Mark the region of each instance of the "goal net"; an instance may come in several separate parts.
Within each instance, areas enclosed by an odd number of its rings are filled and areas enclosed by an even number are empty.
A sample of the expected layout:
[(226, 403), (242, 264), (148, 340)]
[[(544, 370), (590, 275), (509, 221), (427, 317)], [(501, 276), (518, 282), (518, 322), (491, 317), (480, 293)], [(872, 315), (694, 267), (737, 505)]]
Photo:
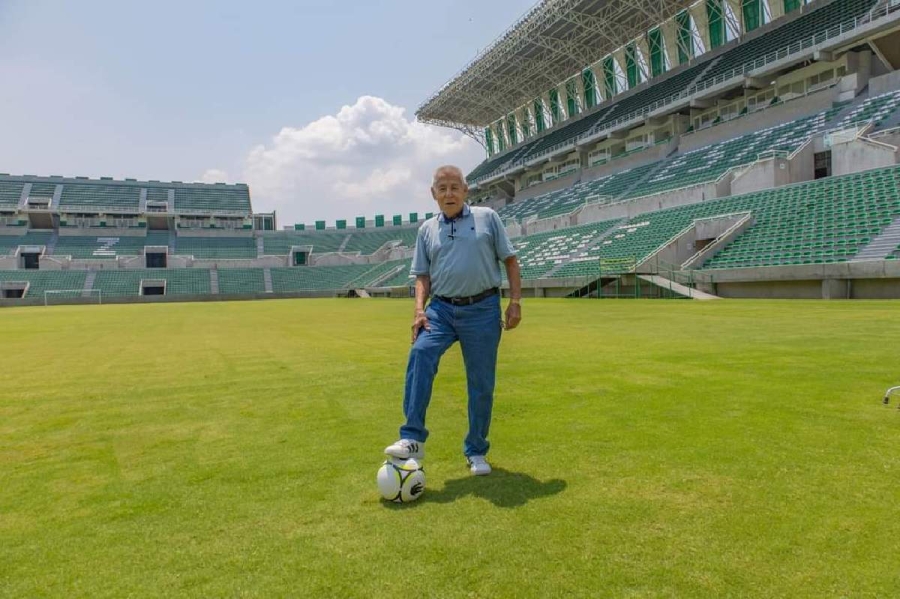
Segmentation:
[(70, 290), (44, 290), (44, 300), (45, 306), (72, 303), (72, 299), (85, 299), (87, 303), (102, 304), (102, 291), (98, 289), (86, 291), (82, 289), (74, 289)]

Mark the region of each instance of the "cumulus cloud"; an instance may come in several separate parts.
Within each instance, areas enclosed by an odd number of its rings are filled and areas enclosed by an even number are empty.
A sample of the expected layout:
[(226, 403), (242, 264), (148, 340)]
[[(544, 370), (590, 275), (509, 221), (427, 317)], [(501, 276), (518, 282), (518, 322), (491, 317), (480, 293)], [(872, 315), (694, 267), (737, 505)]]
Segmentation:
[[(244, 162), (242, 179), (250, 185), (254, 209), (261, 212), (277, 210), (280, 225), (326, 219), (331, 224), (336, 218), (372, 217), (376, 214), (388, 215), (432, 211), (436, 207), (428, 192), (434, 167), (447, 163), (456, 163), (466, 172), (483, 159), (483, 149), (472, 140), (453, 131), (424, 125), (406, 116), (405, 109), (376, 97), (362, 96), (351, 106), (344, 106), (334, 115), (325, 116), (302, 127), (284, 127), (269, 142), (252, 148)], [(204, 177), (212, 173), (215, 179), (227, 173), (211, 168)]]

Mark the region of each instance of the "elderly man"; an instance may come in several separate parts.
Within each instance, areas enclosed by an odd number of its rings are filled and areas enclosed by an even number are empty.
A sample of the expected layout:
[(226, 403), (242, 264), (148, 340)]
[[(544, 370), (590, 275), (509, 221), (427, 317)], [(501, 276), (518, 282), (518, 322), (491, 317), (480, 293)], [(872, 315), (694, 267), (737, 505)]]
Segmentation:
[[(442, 166), (435, 171), (431, 192), (440, 209), (438, 214), (424, 222), (419, 229), (411, 272), (415, 277), (415, 312), (412, 328), (412, 347), (408, 362), (403, 409), (407, 421), (400, 429), (400, 440), (385, 449), (387, 455), (398, 458), (424, 458), (424, 444), (428, 436), (425, 419), (440, 358), (455, 341), (460, 342), (467, 377), (469, 430), (464, 442), (464, 451), (470, 471), (476, 475), (489, 475), (492, 469), (485, 458), (490, 446), (487, 438), (491, 422), (497, 355), (502, 328), (514, 329), (521, 320), (521, 287), (520, 272), (514, 249), (496, 212), (489, 208), (467, 206), (468, 187), (460, 169), (454, 166)], [(510, 299), (504, 323), (500, 307), (501, 260), (505, 266), (510, 289)], [(432, 299), (425, 307), (430, 294)]]

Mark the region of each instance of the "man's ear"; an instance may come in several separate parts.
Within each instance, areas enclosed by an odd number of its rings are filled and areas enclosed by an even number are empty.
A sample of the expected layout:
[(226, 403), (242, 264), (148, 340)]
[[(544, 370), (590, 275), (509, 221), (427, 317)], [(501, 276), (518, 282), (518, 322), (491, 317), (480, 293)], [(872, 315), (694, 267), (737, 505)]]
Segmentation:
[(437, 195), (433, 186), (430, 189), (431, 194), (433, 199), (436, 201), (438, 200)]

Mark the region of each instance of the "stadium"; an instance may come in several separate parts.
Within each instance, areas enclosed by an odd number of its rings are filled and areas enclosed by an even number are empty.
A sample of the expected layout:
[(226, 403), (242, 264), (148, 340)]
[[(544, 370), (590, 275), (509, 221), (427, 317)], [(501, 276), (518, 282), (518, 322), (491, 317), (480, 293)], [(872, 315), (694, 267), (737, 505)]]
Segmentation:
[(342, 220), (281, 223), (275, 210), (257, 207), (246, 184), (24, 174), (0, 174), (0, 337), (6, 350), (0, 390), (0, 597), (300, 596), (305, 597), (896, 597), (900, 578), (892, 562), (897, 537), (898, 403), (884, 392), (898, 383), (900, 271), (900, 0), (540, 0), (416, 109), (418, 122), (462, 132), (484, 146), (484, 160), (468, 171), (469, 204), (494, 208), (513, 242), (523, 274), (523, 325), (502, 335), (491, 441), (492, 476), (475, 478), (464, 471), (459, 450), (466, 419), (464, 362), (455, 348), (443, 358), (429, 415), (428, 483), (421, 500), (400, 506), (380, 499), (374, 477), (400, 418), (414, 280), (409, 274), (419, 227), (433, 212), (347, 214)]
[[(900, 199), (897, 194), (900, 127), (900, 84), (896, 2), (727, 2), (723, 0), (636, 8), (601, 2), (539, 4), (417, 110), (419, 121), (461, 129), (484, 143), (489, 157), (469, 174), (473, 201), (497, 209), (517, 243), (528, 294), (539, 297), (579, 295), (653, 296), (658, 295), (793, 298), (900, 298)], [(279, 231), (275, 214), (254, 214), (247, 186), (171, 182), (2, 175), (0, 179), (0, 292), (4, 304), (172, 299), (221, 299), (360, 294), (403, 295), (419, 215), (369, 215), (328, 223), (293, 224)]]

